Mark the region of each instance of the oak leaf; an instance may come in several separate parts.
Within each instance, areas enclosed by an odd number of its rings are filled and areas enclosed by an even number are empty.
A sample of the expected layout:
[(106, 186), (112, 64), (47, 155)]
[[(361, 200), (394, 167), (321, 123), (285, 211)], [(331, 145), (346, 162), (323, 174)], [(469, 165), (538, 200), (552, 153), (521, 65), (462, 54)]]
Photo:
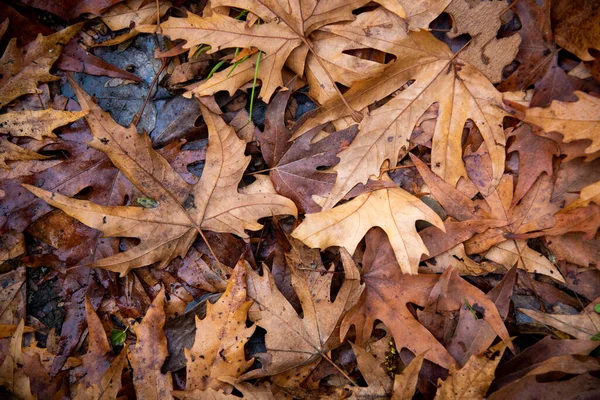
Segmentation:
[(352, 254), (368, 230), (374, 227), (380, 227), (387, 233), (398, 263), (403, 273), (416, 274), (421, 255), (428, 252), (414, 225), (417, 220), (424, 220), (443, 230), (444, 226), (438, 215), (430, 208), (417, 198), (400, 188), (386, 188), (359, 195), (350, 201), (332, 209), (313, 214), (307, 214), (304, 221), (292, 232), (292, 237), (300, 240), (311, 247), (325, 249), (330, 246), (343, 246)]
[(443, 381), (439, 380), (435, 399), (453, 399), (476, 400), (484, 398), (494, 378), (494, 372), (508, 344), (502, 342), (492, 347), (482, 354), (478, 355), (473, 355), (462, 368), (458, 370), (454, 365), (450, 367), (449, 375), (447, 379)]
[(0, 61), (0, 108), (22, 95), (36, 93), (38, 82), (50, 82), (60, 78), (50, 74), (49, 70), (60, 55), (63, 47), (73, 38), (81, 28), (83, 24), (76, 24), (56, 33), (46, 36), (38, 35), (36, 40), (21, 48), (17, 48), (17, 41), (14, 37), (9, 43)]
[(566, 3), (555, 1), (552, 2), (552, 16), (553, 28), (558, 45), (585, 61), (593, 61), (595, 57), (590, 53), (590, 49), (600, 50), (600, 29), (594, 21), (597, 21), (600, 16), (600, 11), (597, 3), (580, 0)]
[[(402, 56), (381, 75), (371, 79), (357, 83), (344, 94), (347, 103), (354, 109), (360, 110), (374, 102), (384, 98), (405, 85), (411, 84), (382, 106), (369, 112), (359, 125), (359, 133), (349, 147), (338, 155), (340, 161), (333, 169), (337, 174), (337, 180), (324, 208), (331, 208), (358, 183), (365, 183), (370, 176), (380, 176), (380, 169), (386, 160), (393, 166), (408, 152), (410, 135), (418, 120), (433, 103), (439, 103), (439, 109), (432, 147), (432, 164), (434, 172), (452, 185), (456, 185), (460, 178), (468, 176), (461, 158), (462, 153), (461, 140), (464, 125), (468, 118), (473, 121), (479, 129), (492, 157), (492, 188), (498, 183), (504, 170), (505, 151), (504, 146), (505, 140), (502, 122), (507, 113), (502, 108), (502, 96), (482, 73), (451, 53), (447, 46), (433, 37), (429, 32), (410, 32), (400, 49)], [(298, 130), (293, 138), (325, 122), (347, 116), (347, 108), (341, 100), (336, 99), (324, 105), (316, 116), (307, 120)]]
[[(255, 302), (249, 312), (249, 318), (266, 331), (265, 339), (267, 354), (256, 357), (261, 360), (262, 369), (251, 371), (244, 375), (244, 379), (284, 373), (295, 367), (316, 365), (321, 357), (340, 344), (339, 338), (336, 334), (341, 318), (354, 304), (363, 289), (360, 283), (358, 270), (348, 253), (341, 249), (341, 256), (345, 274), (345, 279), (334, 300), (331, 299), (332, 268), (323, 274), (319, 271), (312, 271), (311, 268), (293, 269), (291, 278), (293, 286), (302, 306), (303, 315), (302, 319), (277, 287), (270, 272), (264, 267), (262, 277), (248, 268), (248, 297)], [(317, 273), (315, 277), (309, 276)]]
[(141, 323), (133, 328), (136, 338), (135, 346), (129, 348), (128, 358), (133, 370), (133, 382), (137, 397), (151, 400), (172, 399), (171, 392), (173, 388), (171, 373), (162, 374), (161, 370), (163, 363), (169, 354), (167, 348), (167, 339), (164, 333), (164, 326), (166, 318), (164, 309), (165, 291), (163, 287), (150, 306)]
[(577, 90), (575, 94), (579, 100), (575, 102), (566, 102), (555, 100), (549, 107), (543, 108), (537, 107), (524, 109), (522, 121), (539, 126), (547, 133), (556, 132), (562, 134), (564, 142), (571, 142), (576, 140), (587, 139), (591, 141), (589, 145), (585, 150), (585, 154), (591, 154), (600, 150), (600, 117), (597, 112), (600, 106), (600, 99)]
[(28, 185), (22, 185), (37, 196), (87, 225), (102, 231), (106, 237), (128, 236), (140, 239), (140, 244), (132, 249), (91, 263), (90, 267), (99, 267), (126, 274), (129, 270), (158, 262), (161, 269), (177, 256), (184, 257), (200, 229), (233, 233), (246, 238), (245, 229), (258, 229), (262, 226), (256, 222), (259, 218), (282, 214), (296, 215), (296, 207), (291, 201), (274, 193), (274, 189), (258, 182), (245, 188), (243, 193), (238, 191), (237, 186), (250, 159), (244, 155), (245, 142), (237, 138), (234, 130), (223, 122), (221, 118), (202, 106), (202, 112), (209, 130), (209, 146), (206, 157), (206, 166), (199, 182), (192, 186), (185, 182), (153, 148), (148, 135), (139, 135), (133, 126), (126, 128), (119, 125), (105, 112), (100, 109), (84, 91), (74, 85), (82, 110), (90, 111), (86, 118), (94, 136), (90, 146), (106, 153), (114, 165), (121, 170), (134, 185), (158, 204), (156, 208), (117, 206), (102, 206), (85, 200), (77, 200)]
[(66, 125), (79, 119), (85, 116), (88, 113), (84, 111), (61, 111), (49, 109), (38, 111), (24, 111), (10, 112), (0, 115), (0, 133), (7, 134), (17, 137), (31, 137), (41, 141), (44, 137), (57, 138), (53, 130), (61, 126)]

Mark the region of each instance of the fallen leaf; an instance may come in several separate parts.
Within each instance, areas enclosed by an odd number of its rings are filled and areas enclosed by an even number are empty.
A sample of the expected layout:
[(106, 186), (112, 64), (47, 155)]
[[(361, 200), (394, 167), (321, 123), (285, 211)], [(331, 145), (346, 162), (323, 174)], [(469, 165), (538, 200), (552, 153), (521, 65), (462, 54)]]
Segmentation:
[(30, 380), (23, 367), (22, 340), (24, 329), (24, 320), (21, 320), (16, 330), (12, 336), (9, 347), (9, 352), (0, 367), (0, 384), (10, 391), (14, 395), (22, 399), (33, 399), (30, 386)]
[(472, 3), (466, 0), (453, 0), (444, 11), (453, 17), (453, 26), (451, 31), (446, 34), (452, 39), (467, 33), (471, 36), (471, 41), (461, 52), (460, 57), (472, 65), (489, 78), (492, 83), (497, 83), (501, 81), (503, 68), (511, 63), (517, 54), (522, 38), (517, 34), (507, 37), (497, 38), (498, 31), (503, 23), (502, 18), (509, 7), (508, 2), (501, 1)]
[(59, 0), (49, 3), (42, 0), (25, 0), (21, 2), (26, 5), (47, 11), (47, 12), (55, 14), (67, 21), (76, 18), (82, 14), (89, 13), (95, 15), (100, 15), (101, 11), (124, 0)]
[(356, 331), (356, 345), (363, 347), (372, 333), (375, 320), (379, 320), (385, 324), (393, 335), (396, 348), (400, 350), (406, 348), (416, 355), (425, 352), (425, 359), (447, 368), (455, 362), (447, 351), (424, 326), (419, 323), (408, 308), (409, 303), (423, 307), (427, 302), (429, 294), (438, 281), (438, 276), (433, 274), (421, 274), (417, 276), (403, 274), (398, 266), (393, 250), (383, 231), (377, 229), (369, 232), (366, 237), (366, 248), (363, 259), (362, 279), (365, 285), (365, 289), (358, 303), (344, 318), (340, 327), (340, 334), (343, 339), (353, 325)]
[(524, 110), (524, 114), (523, 121), (529, 123), (539, 126), (547, 133), (556, 132), (562, 134), (564, 142), (571, 142), (576, 140), (587, 139), (591, 140), (590, 145), (586, 148), (585, 153), (588, 154), (594, 153), (600, 150), (600, 141), (598, 138), (598, 132), (600, 129), (600, 122), (597, 111), (600, 106), (600, 99), (592, 96), (580, 91), (576, 91), (575, 94), (579, 100), (575, 102), (566, 102), (555, 100), (548, 108), (543, 108), (535, 107)]
[(49, 70), (61, 54), (62, 48), (81, 28), (82, 24), (76, 24), (56, 33), (46, 36), (38, 35), (37, 39), (22, 48), (18, 48), (16, 38), (10, 41), (0, 61), (0, 108), (24, 94), (36, 93), (38, 82), (50, 82), (60, 78), (50, 74)]
[(104, 152), (135, 186), (151, 196), (158, 204), (157, 208), (103, 206), (84, 200), (77, 200), (28, 185), (22, 185), (39, 197), (87, 225), (103, 231), (106, 237), (121, 236), (124, 232), (129, 237), (138, 237), (141, 241), (139, 245), (128, 251), (90, 263), (90, 267), (108, 269), (125, 275), (130, 270), (160, 261), (159, 268), (163, 268), (176, 256), (184, 257), (200, 229), (222, 232), (232, 232), (242, 237), (247, 237), (245, 229), (258, 229), (262, 226), (255, 221), (259, 218), (279, 214), (296, 214), (296, 208), (291, 201), (270, 191), (259, 193), (256, 185), (247, 186), (245, 193), (238, 192), (237, 185), (249, 160), (243, 153), (245, 143), (238, 139), (232, 128), (224, 124), (221, 118), (202, 107), (212, 145), (207, 152), (206, 165), (201, 180), (194, 186), (187, 184), (158, 153), (153, 150), (148, 136), (137, 134), (134, 127), (124, 128), (119, 125), (95, 104), (89, 96), (78, 87), (74, 86), (83, 110), (91, 111), (85, 118), (95, 135), (89, 145)]
[(4, 324), (17, 325), (21, 319), (25, 318), (26, 286), (26, 268), (23, 266), (9, 272), (0, 275), (0, 286), (2, 289), (0, 292), (0, 323)]
[(589, 340), (599, 332), (600, 322), (600, 314), (594, 312), (593, 304), (587, 307), (580, 313), (575, 315), (546, 313), (527, 309), (519, 309), (519, 311), (539, 322), (566, 333), (578, 339)]
[(567, 3), (552, 1), (552, 18), (553, 28), (557, 44), (578, 57), (584, 61), (593, 61), (595, 57), (590, 54), (589, 50), (592, 49), (600, 50), (600, 30), (597, 25), (592, 22), (600, 17), (599, 11), (596, 3), (579, 0)]
[(164, 302), (165, 292), (164, 287), (156, 297), (148, 310), (141, 323), (133, 328), (137, 340), (135, 346), (129, 350), (128, 358), (133, 370), (133, 382), (137, 397), (147, 399), (172, 399), (171, 392), (173, 388), (171, 373), (162, 374), (161, 369), (163, 364), (168, 355), (167, 340), (163, 331), (165, 322)]
[[(358, 83), (344, 94), (347, 103), (354, 109), (362, 109), (374, 101), (384, 98), (411, 81), (410, 85), (381, 107), (371, 111), (360, 124), (359, 133), (349, 147), (338, 155), (340, 162), (333, 168), (337, 173), (337, 180), (324, 208), (330, 208), (358, 183), (364, 183), (372, 176), (379, 176), (382, 164), (388, 159), (392, 167), (396, 165), (396, 161), (408, 152), (410, 135), (421, 115), (434, 103), (439, 103), (439, 113), (432, 145), (432, 170), (450, 184), (455, 186), (459, 179), (467, 174), (460, 156), (462, 152), (460, 140), (465, 121), (469, 119), (473, 120), (479, 129), (490, 151), (493, 173), (492, 188), (498, 183), (504, 169), (504, 135), (502, 127), (502, 119), (506, 114), (502, 107), (501, 95), (482, 74), (473, 67), (452, 55), (448, 48), (426, 32), (411, 32), (403, 47), (403, 57), (397, 61), (380, 76)], [(337, 99), (322, 106), (320, 113), (306, 121), (298, 130), (293, 138), (325, 122), (343, 117), (347, 114), (346, 107)]]
[(41, 141), (44, 137), (57, 138), (53, 131), (57, 128), (75, 121), (85, 116), (88, 113), (83, 111), (76, 112), (47, 109), (40, 111), (26, 111), (10, 112), (0, 115), (0, 133), (9, 134), (16, 137), (23, 136), (31, 137)]
[[(336, 334), (339, 322), (347, 311), (352, 307), (362, 291), (357, 268), (349, 255), (342, 250), (341, 252), (345, 276), (344, 282), (332, 302), (330, 290), (332, 279), (332, 268), (326, 273), (301, 269), (292, 270), (292, 284), (302, 304), (303, 317), (302, 319), (277, 288), (268, 269), (264, 268), (262, 277), (248, 269), (248, 297), (255, 302), (249, 312), (249, 318), (266, 331), (265, 339), (267, 354), (258, 357), (263, 368), (251, 371), (244, 375), (244, 379), (278, 374), (289, 375), (292, 368), (310, 364), (318, 360), (340, 344), (339, 338)], [(310, 274), (317, 274), (312, 283), (308, 281)]]
[[(356, 358), (357, 366), (368, 386), (364, 387), (347, 386), (347, 391), (351, 393), (354, 399), (383, 398), (388, 398), (392, 395), (393, 385), (394, 383), (381, 365), (381, 361), (377, 359), (367, 351), (352, 343), (352, 349)], [(402, 386), (399, 390), (402, 391)], [(414, 383), (416, 384), (416, 379)], [(414, 394), (414, 386), (413, 391)]]
[(471, 356), (465, 365), (459, 370), (454, 366), (450, 366), (449, 377), (444, 381), (438, 381), (438, 389), (435, 399), (472, 399), (474, 400), (484, 398), (486, 393), (494, 378), (494, 372), (503, 355), (507, 345), (506, 343), (499, 343), (480, 355), (475, 355)]
[(395, 376), (394, 380), (393, 391), (391, 398), (391, 400), (409, 400), (413, 398), (416, 389), (417, 381), (424, 358), (424, 353), (421, 353), (414, 358), (402, 372), (401, 374)]
[(326, 195), (333, 186), (335, 176), (319, 169), (333, 166), (337, 161), (336, 153), (347, 147), (358, 131), (355, 127), (333, 133), (328, 136), (313, 143), (313, 139), (321, 132), (318, 127), (292, 142), (289, 141), (294, 129), (286, 129), (284, 117), (286, 106), (292, 91), (284, 91), (277, 94), (267, 110), (264, 131), (257, 134), (263, 157), (270, 169), (269, 175), (277, 191), (295, 202), (300, 212), (317, 212), (322, 208), (313, 200), (312, 195)]
[(252, 305), (252, 301), (246, 301), (246, 266), (244, 261), (240, 261), (234, 270), (224, 294), (213, 304), (207, 302), (206, 316), (202, 321), (196, 316), (196, 335), (193, 346), (185, 351), (187, 362), (187, 380), (186, 391), (213, 389), (217, 390), (224, 389), (230, 393), (230, 385), (217, 379), (224, 376), (236, 378), (245, 372), (253, 363), (254, 359), (246, 360), (244, 346), (257, 327), (255, 326), (247, 328), (245, 323), (248, 311)]

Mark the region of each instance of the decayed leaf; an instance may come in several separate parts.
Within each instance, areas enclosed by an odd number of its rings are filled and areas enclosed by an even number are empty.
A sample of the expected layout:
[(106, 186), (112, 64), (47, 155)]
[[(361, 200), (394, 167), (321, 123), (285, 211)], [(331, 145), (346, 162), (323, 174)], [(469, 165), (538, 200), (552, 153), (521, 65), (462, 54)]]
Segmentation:
[[(359, 133), (350, 146), (338, 155), (340, 162), (333, 168), (337, 173), (336, 183), (324, 207), (329, 209), (358, 183), (365, 183), (370, 176), (380, 176), (380, 168), (387, 159), (394, 167), (397, 159), (408, 152), (410, 134), (421, 116), (434, 102), (440, 104), (432, 148), (432, 164), (434, 172), (452, 185), (456, 185), (459, 179), (467, 176), (461, 157), (461, 139), (464, 125), (468, 118), (477, 125), (489, 150), (492, 161), (492, 187), (496, 186), (504, 172), (505, 142), (502, 121), (506, 113), (502, 108), (501, 95), (479, 71), (452, 54), (445, 44), (440, 42), (427, 32), (410, 32), (402, 47), (402, 56), (380, 76), (356, 84), (343, 95), (353, 109), (362, 109), (377, 100), (384, 98), (408, 83), (413, 82), (384, 105), (370, 112), (359, 125)], [(297, 132), (297, 136), (318, 125), (347, 115), (347, 109), (341, 101), (337, 99), (324, 105), (318, 115), (306, 121)]]
[(523, 121), (529, 123), (539, 126), (547, 133), (553, 132), (557, 132), (563, 135), (563, 141), (568, 143), (576, 140), (587, 139), (592, 142), (585, 150), (586, 154), (594, 153), (600, 150), (600, 118), (597, 111), (600, 107), (600, 99), (577, 90), (575, 93), (579, 101), (573, 102), (553, 101), (549, 107), (545, 108), (529, 108), (524, 110), (524, 114)]
[(128, 356), (133, 372), (133, 382), (137, 397), (151, 400), (172, 399), (171, 392), (173, 388), (171, 373), (162, 374), (161, 370), (163, 363), (169, 354), (167, 348), (167, 341), (164, 331), (165, 317), (164, 304), (165, 292), (164, 287), (157, 295), (140, 324), (136, 325), (133, 329), (137, 339), (134, 347), (130, 349)]
[(244, 193), (238, 192), (237, 185), (250, 159), (244, 155), (245, 142), (239, 140), (233, 129), (224, 123), (222, 119), (202, 106), (202, 111), (209, 130), (210, 145), (206, 157), (206, 165), (201, 180), (193, 186), (187, 184), (159, 154), (152, 149), (152, 145), (147, 135), (139, 135), (133, 126), (126, 128), (119, 125), (95, 104), (89, 96), (78, 87), (74, 86), (83, 110), (90, 111), (86, 118), (94, 136), (89, 145), (104, 152), (135, 186), (159, 205), (155, 208), (101, 206), (88, 201), (77, 200), (28, 185), (22, 185), (37, 196), (87, 225), (103, 231), (106, 237), (126, 236), (140, 239), (140, 244), (132, 249), (91, 263), (91, 267), (105, 268), (125, 275), (129, 270), (158, 262), (163, 268), (176, 256), (184, 257), (200, 229), (233, 233), (246, 238), (245, 229), (260, 229), (261, 225), (256, 222), (259, 218), (282, 214), (296, 215), (296, 208), (292, 201), (273, 193), (275, 189), (267, 187), (259, 181), (245, 188)]
[(24, 320), (21, 320), (10, 342), (9, 351), (0, 367), (0, 386), (3, 386), (20, 399), (33, 399), (30, 386), (30, 380), (23, 367), (22, 340), (24, 329)]
[[(12, 337), (18, 328), (18, 326), (16, 325), (12, 325), (0, 324), (0, 339), (10, 337)], [(30, 327), (26, 326), (23, 328), (23, 332), (35, 332), (35, 329), (34, 329)]]
[(294, 131), (286, 129), (284, 117), (285, 109), (292, 91), (284, 91), (277, 94), (267, 110), (264, 131), (257, 134), (263, 157), (271, 170), (270, 177), (279, 193), (293, 200), (301, 212), (317, 212), (322, 208), (312, 199), (312, 195), (324, 195), (329, 192), (335, 180), (335, 176), (317, 169), (321, 167), (332, 167), (337, 161), (336, 154), (348, 145), (357, 133), (356, 127), (333, 133), (315, 143), (311, 142), (320, 132), (319, 127), (292, 142), (288, 141)]
[(454, 0), (444, 11), (453, 17), (453, 26), (451, 31), (446, 34), (452, 39), (464, 34), (469, 34), (472, 39), (468, 46), (461, 52), (460, 57), (472, 65), (489, 78), (491, 82), (496, 83), (502, 81), (502, 69), (511, 63), (517, 54), (521, 40), (518, 34), (498, 39), (496, 35), (502, 24), (501, 18), (509, 5), (508, 2), (502, 1), (483, 2), (473, 3), (466, 0)]
[(302, 224), (292, 232), (292, 236), (302, 241), (310, 247), (325, 249), (331, 246), (341, 246), (346, 248), (350, 253), (354, 253), (357, 246), (369, 229), (373, 227), (380, 227), (387, 233), (398, 263), (404, 273), (417, 274), (418, 264), (422, 254), (427, 254), (427, 250), (414, 225), (417, 220), (428, 221), (440, 229), (444, 229), (443, 223), (437, 214), (430, 208), (417, 198), (400, 188), (386, 188), (363, 194), (344, 204), (335, 208), (314, 214), (308, 214)]
[[(275, 399), (268, 383), (262, 385), (258, 384), (252, 384), (240, 382), (236, 382), (235, 379), (228, 377), (223, 377), (219, 380), (234, 386), (243, 395), (243, 399), (254, 400), (275, 400)], [(216, 390), (212, 388), (208, 388), (207, 390), (202, 391), (198, 389), (191, 391), (173, 391), (172, 393), (175, 398), (183, 400), (239, 400), (240, 397), (232, 394), (228, 394), (221, 391)]]
[(425, 352), (425, 358), (447, 368), (454, 363), (453, 358), (428, 330), (419, 323), (407, 307), (409, 303), (423, 307), (427, 302), (429, 294), (438, 281), (438, 276), (431, 274), (423, 274), (416, 276), (402, 274), (388, 240), (384, 232), (378, 229), (368, 233), (366, 237), (367, 246), (364, 254), (363, 261), (362, 279), (365, 285), (365, 289), (358, 303), (343, 320), (340, 329), (341, 338), (345, 336), (353, 324), (356, 330), (356, 343), (363, 348), (372, 332), (375, 320), (380, 320), (388, 327), (394, 338), (395, 344), (397, 349), (408, 348), (412, 353), (419, 354)]
[(26, 268), (22, 266), (14, 270), (0, 275), (0, 287), (3, 287), (0, 291), (0, 323), (16, 325), (25, 317), (26, 287), (25, 283), (26, 279)]
[[(264, 267), (262, 277), (248, 269), (248, 297), (255, 301), (249, 312), (249, 318), (266, 331), (265, 339), (267, 354), (260, 357), (262, 369), (250, 371), (243, 377), (247, 378), (273, 375), (286, 372), (295, 367), (311, 365), (321, 357), (340, 343), (336, 334), (339, 322), (348, 309), (352, 307), (362, 289), (357, 268), (348, 253), (341, 249), (345, 279), (334, 301), (331, 301), (331, 283), (333, 274), (306, 270), (310, 268), (292, 270), (292, 284), (301, 302), (303, 313), (302, 319), (277, 288), (270, 272)], [(309, 279), (309, 274), (318, 274), (316, 276)]]
[(56, 136), (52, 131), (57, 128), (75, 121), (85, 116), (88, 113), (84, 111), (74, 112), (48, 109), (39, 111), (29, 111), (9, 112), (0, 116), (0, 133), (9, 134), (13, 136), (25, 136), (30, 137), (42, 141), (43, 137), (56, 138)]
[(83, 24), (76, 24), (56, 33), (46, 36), (38, 35), (37, 39), (22, 48), (18, 48), (16, 37), (10, 41), (0, 61), (0, 107), (5, 106), (11, 101), (24, 94), (36, 93), (38, 83), (53, 81), (60, 78), (49, 73), (51, 67), (61, 54), (62, 47), (68, 43), (81, 28)]
[(226, 376), (237, 378), (251, 366), (254, 360), (246, 360), (244, 346), (257, 327), (246, 328), (247, 313), (253, 302), (246, 299), (246, 261), (240, 261), (234, 270), (225, 292), (214, 304), (207, 303), (206, 317), (201, 320), (196, 316), (196, 335), (193, 346), (185, 351), (187, 362), (187, 375), (186, 391), (213, 389), (230, 389), (230, 385), (217, 379)]
[(589, 340), (600, 331), (600, 315), (594, 311), (593, 303), (584, 309), (581, 313), (573, 315), (565, 314), (557, 314), (545, 313), (533, 310), (525, 309), (519, 309), (519, 311), (539, 322), (552, 327), (568, 334), (578, 339)]
[(438, 388), (435, 399), (453, 399), (478, 400), (484, 398), (487, 391), (494, 378), (494, 372), (507, 346), (507, 343), (500, 343), (488, 349), (485, 353), (476, 356), (472, 356), (466, 364), (458, 371), (455, 366), (450, 366), (449, 377), (444, 381), (438, 380)]

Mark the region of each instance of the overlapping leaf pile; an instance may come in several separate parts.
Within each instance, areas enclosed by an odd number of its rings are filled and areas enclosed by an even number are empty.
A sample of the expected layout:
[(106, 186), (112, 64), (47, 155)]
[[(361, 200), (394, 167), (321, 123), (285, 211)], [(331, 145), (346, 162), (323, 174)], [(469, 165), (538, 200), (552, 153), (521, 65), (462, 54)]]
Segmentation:
[[(0, 35), (9, 38), (0, 61), (0, 324), (0, 390), (20, 398), (137, 399), (370, 399), (591, 398), (600, 396), (600, 361), (596, 343), (600, 334), (600, 109), (599, 92), (600, 9), (589, 2), (429, 0), (324, 1), (234, 0), (191, 1), (117, 0), (58, 1), (50, 5), (36, 0), (0, 6)], [(119, 110), (101, 108), (88, 75), (112, 78), (103, 87), (145, 85), (148, 93), (128, 126), (117, 123)], [(159, 46), (150, 56), (158, 61), (148, 80), (96, 56), (150, 48), (134, 44), (149, 38)], [(141, 128), (146, 105), (155, 101), (155, 87), (182, 109), (173, 115), (163, 112), (150, 135)], [(29, 17), (44, 10), (50, 28)]]

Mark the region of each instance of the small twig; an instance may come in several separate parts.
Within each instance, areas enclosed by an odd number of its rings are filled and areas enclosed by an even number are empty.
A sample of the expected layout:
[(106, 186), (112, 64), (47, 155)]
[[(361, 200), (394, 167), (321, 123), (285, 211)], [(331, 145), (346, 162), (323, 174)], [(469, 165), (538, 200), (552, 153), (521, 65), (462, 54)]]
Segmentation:
[(158, 33), (162, 34), (162, 28), (160, 25), (160, 7), (159, 0), (156, 0), (156, 4), (157, 8), (156, 13), (156, 21), (157, 25), (155, 29), (154, 34)]
[(513, 8), (519, 1), (520, 0), (515, 0), (515, 1), (503, 10), (499, 15), (499, 17), (501, 16), (509, 10)]
[(359, 386), (350, 376), (349, 377), (345, 371), (344, 371), (324, 353), (321, 353), (322, 357), (329, 362), (333, 366), (354, 386)]
[(37, 95), (40, 103), (43, 110), (46, 110), (46, 107), (44, 103), (43, 102), (40, 92), (39, 91), (35, 93), (37, 94)]
[(168, 64), (168, 58), (162, 58), (162, 66), (158, 72), (155, 76), (149, 88), (147, 95), (143, 104), (139, 112), (133, 117), (132, 122), (136, 127), (139, 123), (143, 114), (145, 108), (151, 96), (152, 91), (157, 82), (159, 77), (162, 73)]

